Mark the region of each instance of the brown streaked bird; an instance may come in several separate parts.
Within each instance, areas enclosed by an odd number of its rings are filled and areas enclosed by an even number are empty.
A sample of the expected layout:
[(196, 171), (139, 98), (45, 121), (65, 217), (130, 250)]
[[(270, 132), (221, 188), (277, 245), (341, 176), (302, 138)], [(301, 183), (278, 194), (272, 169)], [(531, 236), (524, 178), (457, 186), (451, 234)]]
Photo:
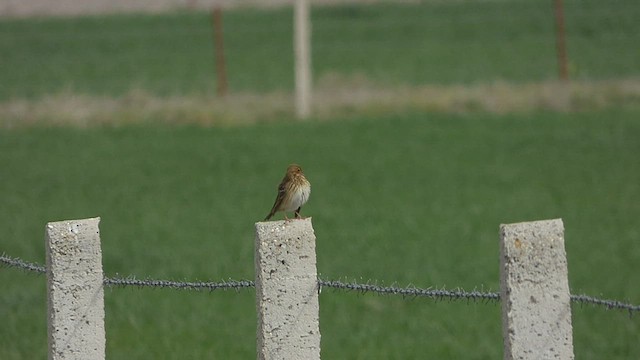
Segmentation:
[(276, 212), (284, 212), (285, 219), (288, 220), (286, 212), (294, 211), (295, 215), (295, 218), (300, 218), (300, 214), (301, 206), (305, 204), (309, 198), (311, 190), (310, 184), (304, 175), (300, 166), (296, 164), (292, 164), (288, 166), (287, 171), (278, 188), (278, 193), (274, 205), (270, 212), (264, 220), (265, 221), (271, 219)]

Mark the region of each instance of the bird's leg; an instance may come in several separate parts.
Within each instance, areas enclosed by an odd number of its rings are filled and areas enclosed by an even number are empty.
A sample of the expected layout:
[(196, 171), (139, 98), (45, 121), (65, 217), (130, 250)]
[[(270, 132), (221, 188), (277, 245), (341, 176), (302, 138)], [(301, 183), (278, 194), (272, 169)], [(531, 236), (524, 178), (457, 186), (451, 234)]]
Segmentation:
[(295, 218), (299, 219), (303, 219), (300, 214), (301, 208), (300, 206), (296, 211), (295, 209)]

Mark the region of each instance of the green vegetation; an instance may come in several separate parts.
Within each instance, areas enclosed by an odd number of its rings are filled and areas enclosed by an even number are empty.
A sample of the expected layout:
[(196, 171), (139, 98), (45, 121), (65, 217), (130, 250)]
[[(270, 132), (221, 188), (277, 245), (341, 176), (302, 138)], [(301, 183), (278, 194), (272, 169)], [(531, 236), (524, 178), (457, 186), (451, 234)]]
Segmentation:
[[(319, 271), (323, 278), (430, 287), (498, 289), (498, 224), (561, 217), (565, 221), (571, 292), (640, 303), (640, 222), (640, 128), (637, 89), (640, 32), (637, 0), (565, 0), (571, 75), (575, 80), (623, 79), (615, 84), (573, 84), (569, 105), (563, 106), (563, 87), (542, 82), (556, 77), (553, 12), (550, 3), (526, 0), (334, 6), (313, 8), (313, 60), (318, 114), (325, 103), (344, 107), (339, 118), (327, 111), (319, 122), (291, 123), (289, 97), (292, 86), (292, 12), (286, 8), (263, 10), (239, 9), (225, 12), (225, 41), (231, 96), (210, 106), (215, 84), (210, 16), (205, 13), (101, 16), (69, 19), (0, 20), (0, 124), (9, 124), (0, 129), (0, 252), (30, 261), (44, 263), (44, 225), (50, 221), (100, 216), (105, 274), (183, 280), (253, 279), (253, 223), (266, 216), (287, 163), (301, 163), (314, 189), (303, 215), (312, 216), (317, 237)], [(500, 306), (494, 303), (443, 302), (338, 292), (325, 289), (320, 296), (323, 358), (332, 359), (494, 359), (502, 357)], [(111, 359), (242, 359), (255, 357), (255, 307), (253, 290), (201, 293), (170, 290), (119, 288), (106, 290), (107, 356)], [(46, 298), (44, 277), (0, 267), (0, 360), (46, 357)], [(599, 308), (573, 306), (575, 354), (578, 359), (640, 359), (638, 316)], [(332, 84), (372, 85), (371, 109), (348, 112), (354, 102), (340, 103), (345, 93), (332, 94)], [(220, 127), (170, 126), (172, 122), (217, 124), (239, 119), (237, 108), (263, 120), (252, 126)], [(556, 113), (536, 112), (536, 102), (551, 103), (546, 108), (589, 110), (611, 104), (608, 111)], [(524, 107), (530, 114), (497, 115), (478, 112), (454, 116), (446, 111), (485, 109), (507, 112)], [(413, 110), (394, 113), (398, 102)], [(482, 98), (488, 88), (499, 95)], [(93, 124), (84, 130), (67, 125)], [(442, 113), (419, 112), (415, 109), (434, 109)], [(41, 124), (68, 124), (59, 129)], [(424, 105), (420, 98), (437, 97)]]
[[(455, 1), (420, 4), (388, 4), (317, 7), (312, 10), (313, 34), (312, 41), (314, 74), (317, 83), (336, 75), (349, 79), (362, 77), (383, 85), (412, 84), (447, 84), (489, 82), (501, 79), (513, 82), (539, 81), (556, 78), (556, 66), (553, 11), (551, 3), (538, 1), (496, 2)], [(158, 95), (211, 94), (215, 88), (211, 19), (208, 13), (180, 13), (165, 15), (100, 16), (74, 19), (0, 20), (0, 99), (35, 97), (60, 91), (97, 95), (121, 95), (135, 89)], [(577, 79), (599, 79), (638, 75), (640, 56), (635, 49), (640, 41), (637, 1), (617, 0), (606, 2), (565, 0), (571, 76)], [(291, 89), (293, 85), (292, 58), (292, 11), (286, 8), (268, 10), (229, 10), (224, 15), (226, 54), (230, 87), (233, 92), (261, 92)]]
[[(565, 220), (571, 291), (640, 303), (640, 249), (637, 244), (640, 233), (640, 133), (639, 112), (631, 110), (576, 114), (496, 115), (455, 116), (413, 113), (368, 119), (307, 123), (279, 123), (230, 128), (154, 127), (29, 129), (0, 132), (0, 251), (31, 261), (44, 262), (43, 228), (47, 221), (100, 216), (105, 271), (109, 275), (198, 280), (253, 279), (253, 222), (262, 219), (271, 206), (277, 185), (288, 162), (300, 162), (313, 186), (312, 198), (302, 214), (312, 216), (318, 240), (318, 266), (322, 277), (430, 287), (498, 289), (498, 224), (561, 217)], [(321, 297), (322, 356), (328, 359), (450, 358), (493, 359), (501, 357), (500, 306), (493, 303), (438, 302), (323, 290)], [(200, 293), (165, 290), (114, 289), (106, 291), (108, 357), (153, 359), (250, 358), (255, 356), (255, 308), (253, 291)], [(46, 301), (44, 277), (0, 268), (0, 359), (44, 358), (46, 353)], [(575, 305), (573, 313), (576, 358), (584, 359), (640, 359), (640, 322), (626, 313)]]

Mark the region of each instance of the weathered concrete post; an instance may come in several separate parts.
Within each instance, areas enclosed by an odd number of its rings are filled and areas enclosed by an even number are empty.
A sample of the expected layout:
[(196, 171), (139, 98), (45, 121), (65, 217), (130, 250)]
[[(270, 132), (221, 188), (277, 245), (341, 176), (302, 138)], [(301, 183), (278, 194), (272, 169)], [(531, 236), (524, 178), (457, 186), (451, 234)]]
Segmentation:
[(63, 359), (94, 360), (105, 360), (105, 339), (102, 258), (98, 225), (101, 218), (64, 221), (48, 223), (46, 227), (46, 264), (48, 299), (48, 359), (53, 360)]
[(571, 314), (567, 264), (564, 243), (564, 227), (561, 219), (520, 223), (500, 226), (501, 246), (501, 293), (504, 348), (504, 359), (574, 359), (572, 336)]
[(257, 358), (261, 360), (278, 359), (296, 359), (315, 360), (320, 358), (319, 304), (314, 231), (310, 219), (299, 220), (264, 222), (256, 223), (255, 264), (257, 313), (258, 317), (257, 340)]

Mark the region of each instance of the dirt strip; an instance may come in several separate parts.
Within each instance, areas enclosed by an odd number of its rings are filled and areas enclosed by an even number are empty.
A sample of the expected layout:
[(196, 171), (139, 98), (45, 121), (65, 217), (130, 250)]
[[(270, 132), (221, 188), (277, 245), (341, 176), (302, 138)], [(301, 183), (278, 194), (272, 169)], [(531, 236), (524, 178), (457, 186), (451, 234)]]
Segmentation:
[[(383, 87), (372, 84), (365, 80), (336, 78), (329, 77), (318, 83), (313, 92), (313, 118), (323, 120), (352, 115), (375, 115), (405, 111), (418, 111), (456, 113), (486, 112), (499, 114), (544, 111), (586, 111), (625, 106), (640, 107), (640, 79), (631, 79), (564, 83), (556, 81), (520, 84), (501, 82), (473, 85)], [(61, 93), (49, 95), (36, 99), (13, 99), (0, 102), (0, 128), (67, 125), (83, 127), (153, 122), (176, 124), (196, 124), (208, 126), (249, 124), (257, 122), (294, 118), (293, 94), (282, 92), (264, 93), (232, 93), (223, 98), (198, 94), (160, 97), (141, 90), (133, 90), (125, 95), (117, 97), (96, 96), (87, 94)]]

